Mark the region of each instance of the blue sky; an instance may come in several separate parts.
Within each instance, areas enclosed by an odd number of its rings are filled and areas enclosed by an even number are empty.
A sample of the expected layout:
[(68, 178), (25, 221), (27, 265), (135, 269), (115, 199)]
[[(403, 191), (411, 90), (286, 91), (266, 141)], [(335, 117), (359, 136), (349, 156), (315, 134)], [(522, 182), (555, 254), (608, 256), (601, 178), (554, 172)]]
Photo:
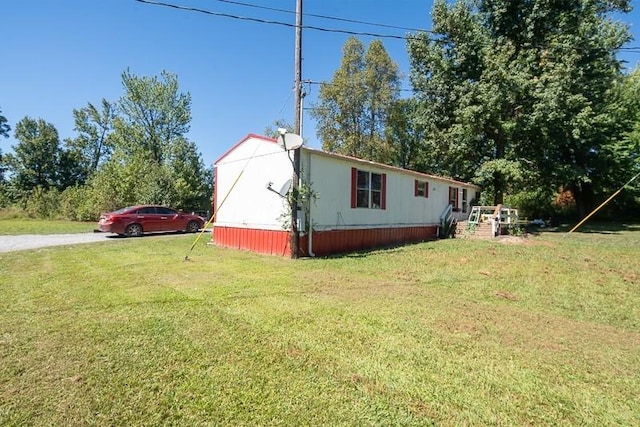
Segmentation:
[[(24, 117), (41, 118), (57, 127), (61, 140), (75, 136), (72, 111), (86, 106), (88, 102), (98, 105), (102, 98), (114, 102), (122, 95), (121, 73), (128, 68), (136, 76), (156, 76), (164, 69), (177, 75), (181, 91), (192, 95), (192, 123), (188, 138), (197, 144), (206, 164), (210, 164), (248, 133), (261, 133), (278, 118), (293, 122), (294, 28), (144, 4), (133, 0), (4, 0), (0, 6), (0, 33), (2, 60), (0, 67), (0, 108), (12, 128)], [(304, 13), (411, 28), (430, 29), (432, 0), (303, 0)], [(340, 64), (342, 47), (350, 35), (309, 29), (303, 32), (303, 80), (329, 81)], [(241, 6), (218, 0), (161, 0), (168, 3), (225, 14), (291, 23), (295, 22), (295, 14)], [(369, 32), (400, 36), (408, 32), (401, 29), (379, 27), (322, 19), (305, 15), (303, 25), (360, 32)], [(383, 44), (404, 75), (409, 74), (409, 63), (404, 40), (383, 38)], [(277, 9), (295, 11), (295, 0), (237, 0), (241, 2)], [(305, 113), (303, 135), (310, 146), (319, 148), (313, 120)], [(634, 33), (640, 25), (640, 11), (618, 18), (630, 24)], [(314, 102), (319, 89), (317, 85), (306, 85), (305, 107)], [(16, 140), (1, 138), (0, 145), (2, 152), (10, 152)], [(634, 65), (640, 58), (640, 53), (628, 54), (623, 58)], [(375, 37), (361, 36), (366, 46)], [(633, 41), (630, 46), (640, 46), (640, 41)], [(410, 87), (406, 78), (403, 88)]]

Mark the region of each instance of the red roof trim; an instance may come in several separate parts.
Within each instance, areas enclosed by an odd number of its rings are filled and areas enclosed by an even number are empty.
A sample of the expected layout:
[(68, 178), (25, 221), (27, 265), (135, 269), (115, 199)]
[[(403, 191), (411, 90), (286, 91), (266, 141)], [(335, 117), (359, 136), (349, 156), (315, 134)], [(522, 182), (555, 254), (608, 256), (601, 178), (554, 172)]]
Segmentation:
[(335, 153), (331, 153), (303, 146), (302, 149), (310, 152), (316, 154), (331, 158), (339, 159), (360, 164), (387, 170), (394, 171), (422, 178), (434, 179), (439, 181), (464, 185), (480, 190), (480, 187), (474, 184), (455, 180), (450, 178), (414, 171), (371, 161)]

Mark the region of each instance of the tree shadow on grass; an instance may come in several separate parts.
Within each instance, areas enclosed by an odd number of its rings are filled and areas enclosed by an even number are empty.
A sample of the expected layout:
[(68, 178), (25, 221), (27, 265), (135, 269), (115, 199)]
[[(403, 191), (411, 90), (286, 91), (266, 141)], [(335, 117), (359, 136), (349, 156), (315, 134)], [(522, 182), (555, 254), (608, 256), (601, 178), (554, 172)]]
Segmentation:
[[(429, 242), (435, 242), (439, 239), (430, 239), (420, 242), (414, 242), (400, 243), (369, 248), (324, 255), (314, 257), (310, 257), (307, 259), (342, 259), (344, 258), (349, 259), (366, 258), (372, 255), (382, 252), (386, 253), (400, 251), (411, 246)], [(436, 249), (433, 247), (426, 247), (427, 250), (431, 250)]]
[[(626, 222), (615, 222), (595, 221), (585, 223), (575, 230), (574, 233), (595, 234), (612, 235), (619, 234), (622, 232), (640, 232), (640, 223)], [(539, 235), (545, 233), (567, 233), (579, 223), (577, 222), (573, 223), (562, 224), (556, 227), (535, 227), (527, 228), (527, 232), (530, 234)]]

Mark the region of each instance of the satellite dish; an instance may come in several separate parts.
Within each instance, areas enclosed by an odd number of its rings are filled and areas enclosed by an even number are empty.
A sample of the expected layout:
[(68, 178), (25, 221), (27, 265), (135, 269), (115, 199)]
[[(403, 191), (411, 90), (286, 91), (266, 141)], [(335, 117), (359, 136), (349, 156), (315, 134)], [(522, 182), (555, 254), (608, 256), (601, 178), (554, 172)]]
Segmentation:
[(286, 198), (291, 186), (292, 180), (290, 179), (286, 181), (285, 181), (278, 192), (271, 186), (273, 186), (273, 182), (268, 182), (266, 186), (266, 189), (277, 194), (282, 198)]
[(293, 180), (289, 179), (283, 184), (278, 193), (283, 197), (286, 197), (290, 189), (292, 181)]
[(281, 133), (277, 139), (277, 144), (281, 147), (286, 151), (297, 149), (303, 145), (303, 139), (300, 135), (288, 133)]

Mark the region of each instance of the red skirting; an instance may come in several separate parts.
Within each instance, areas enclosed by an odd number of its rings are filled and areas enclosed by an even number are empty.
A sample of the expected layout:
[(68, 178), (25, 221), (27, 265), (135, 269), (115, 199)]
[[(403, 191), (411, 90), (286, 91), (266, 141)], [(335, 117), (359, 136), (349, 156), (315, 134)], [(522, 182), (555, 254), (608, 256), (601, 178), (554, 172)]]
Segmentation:
[(242, 228), (214, 226), (212, 233), (212, 240), (215, 244), (226, 247), (251, 251), (259, 253), (283, 256), (290, 256), (290, 252), (289, 245), (290, 235), (288, 231), (280, 230), (269, 230)]
[[(324, 256), (339, 253), (343, 253), (386, 246), (425, 241), (437, 238), (438, 227), (433, 225), (407, 227), (358, 229), (319, 231), (314, 232), (312, 239), (314, 256)], [(221, 246), (253, 251), (260, 253), (286, 256), (290, 256), (289, 241), (289, 232), (281, 230), (265, 230), (214, 226), (212, 237), (214, 243)], [(308, 256), (308, 236), (300, 236), (299, 245), (301, 256)]]

